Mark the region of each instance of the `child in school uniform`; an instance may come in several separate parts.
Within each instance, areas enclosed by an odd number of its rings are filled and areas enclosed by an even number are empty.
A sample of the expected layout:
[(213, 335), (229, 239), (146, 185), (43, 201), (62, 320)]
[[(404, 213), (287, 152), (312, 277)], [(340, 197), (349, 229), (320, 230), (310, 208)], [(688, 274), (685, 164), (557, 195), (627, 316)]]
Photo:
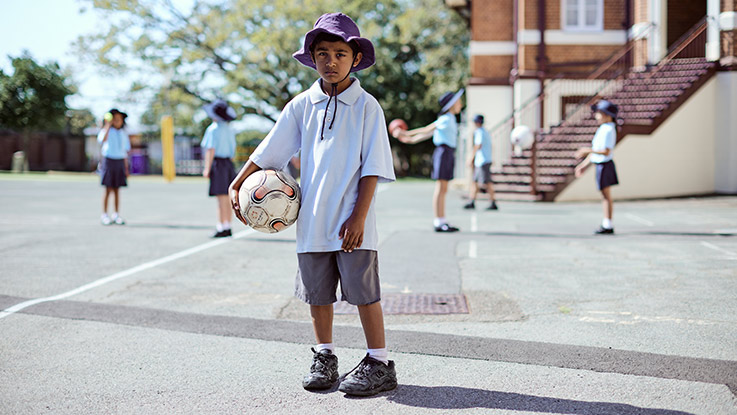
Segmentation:
[(231, 226), (232, 214), (228, 194), (228, 187), (236, 175), (232, 159), (235, 155), (236, 145), (235, 134), (229, 123), (236, 118), (235, 111), (223, 100), (217, 100), (203, 107), (213, 121), (206, 130), (201, 143), (201, 148), (205, 149), (203, 176), (210, 179), (208, 195), (217, 197), (217, 210), (218, 222), (216, 226), (216, 231), (212, 236), (216, 238), (232, 236)]
[(599, 234), (614, 234), (612, 221), (613, 203), (611, 192), (611, 186), (618, 184), (618, 180), (615, 165), (613, 161), (613, 150), (616, 144), (616, 119), (618, 111), (617, 106), (606, 100), (601, 100), (591, 107), (596, 120), (599, 126), (593, 138), (591, 147), (580, 148), (576, 153), (577, 158), (586, 157), (575, 169), (575, 176), (580, 177), (588, 166), (593, 163), (596, 167), (596, 185), (602, 196), (603, 217), (601, 225), (594, 233)]
[[(106, 115), (105, 121), (102, 129), (99, 133), (97, 139), (101, 146), (102, 159), (100, 165), (101, 184), (105, 187), (101, 220), (102, 225), (119, 224), (124, 226), (125, 222), (119, 214), (120, 210), (120, 199), (119, 188), (127, 186), (127, 176), (129, 175), (128, 154), (131, 148), (129, 137), (124, 127), (127, 114), (113, 108)], [(108, 214), (108, 202), (110, 194), (114, 194), (114, 212), (111, 218)]]
[(433, 210), (435, 217), (433, 223), (435, 232), (456, 232), (460, 229), (451, 225), (445, 220), (445, 203), (449, 181), (453, 179), (458, 130), (456, 115), (460, 113), (462, 109), (461, 97), (465, 90), (461, 89), (455, 93), (451, 92), (445, 93), (439, 100), (440, 109), (438, 119), (429, 125), (408, 131), (401, 129), (393, 129), (392, 136), (407, 144), (416, 144), (432, 137), (436, 147), (433, 153), (433, 167), (431, 178), (437, 182), (433, 196)]
[(302, 49), (292, 56), (301, 63), (316, 70), (320, 77), (311, 87), (294, 98), (285, 106), (272, 130), (254, 152), (230, 186), (230, 197), (236, 217), (246, 223), (239, 211), (238, 192), (244, 180), (251, 174), (263, 168), (283, 169), (295, 153), (300, 152), (302, 204), (297, 222), (297, 245), (298, 269), (294, 295), (309, 304), (317, 346), (313, 348), (313, 358), (309, 373), (303, 378), (303, 387), (309, 390), (330, 389), (338, 379), (338, 359), (334, 352), (332, 333), (333, 309), (337, 285), (341, 287), (342, 299), (357, 306), (367, 344), (367, 355), (340, 383), (339, 390), (347, 394), (366, 396), (395, 388), (397, 384), (394, 361), (389, 360), (385, 342), (378, 273), (378, 240), (374, 205), (377, 183), (395, 181), (392, 158), (383, 111), (377, 100), (362, 88), (358, 79), (349, 77), (350, 73), (370, 67), (375, 61), (373, 44), (361, 36), (358, 27), (349, 17), (340, 12), (322, 15), (306, 35)]
[(497, 210), (498, 208), (495, 199), (495, 195), (493, 185), (491, 178), (492, 150), (491, 136), (483, 127), (484, 119), (484, 115), (478, 114), (474, 118), (474, 123), (476, 127), (473, 134), (474, 140), (474, 146), (472, 154), (469, 161), (470, 166), (474, 168), (474, 182), (470, 191), (470, 202), (463, 207), (466, 209), (475, 209), (475, 200), (480, 188), (483, 187), (491, 199), (491, 203), (487, 210)]

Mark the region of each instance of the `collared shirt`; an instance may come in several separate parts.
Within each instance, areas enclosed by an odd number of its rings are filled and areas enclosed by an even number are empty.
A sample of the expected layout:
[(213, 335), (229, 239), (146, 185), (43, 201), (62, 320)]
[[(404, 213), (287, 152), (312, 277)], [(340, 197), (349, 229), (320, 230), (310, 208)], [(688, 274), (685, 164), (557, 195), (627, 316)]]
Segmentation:
[(201, 147), (205, 149), (213, 148), (215, 151), (215, 157), (224, 158), (232, 158), (235, 156), (236, 144), (235, 134), (230, 126), (228, 122), (212, 122), (206, 130), (201, 143)]
[(434, 122), (435, 128), (433, 135), (433, 142), (436, 146), (443, 145), (443, 144), (456, 149), (457, 143), (457, 131), (458, 129), (455, 115), (449, 112), (439, 116), (437, 120)]
[(491, 135), (482, 127), (478, 127), (474, 132), (474, 146), (479, 145), (482, 147), (475, 153), (474, 162), (474, 166), (481, 166), (485, 164), (492, 163), (492, 150)]
[(592, 145), (591, 147), (593, 151), (603, 151), (606, 149), (610, 149), (609, 155), (591, 153), (590, 157), (590, 161), (597, 164), (606, 162), (612, 160), (613, 156), (613, 152), (616, 142), (616, 127), (614, 123), (610, 122), (608, 123), (600, 124), (592, 140)]
[(117, 129), (110, 126), (107, 140), (103, 142), (105, 131), (104, 129), (99, 132), (97, 139), (99, 143), (102, 143), (101, 152), (102, 156), (111, 159), (126, 159), (131, 147), (128, 134), (124, 129)]
[[(352, 84), (337, 97), (338, 103), (336, 113), (334, 97), (326, 110), (329, 97), (323, 91), (318, 80), (307, 90), (298, 95), (285, 106), (273, 128), (251, 156), (251, 160), (262, 168), (283, 169), (293, 155), (300, 151), (302, 204), (297, 222), (297, 253), (339, 251), (343, 240), (338, 239), (340, 228), (352, 213), (358, 194), (359, 179), (366, 176), (378, 176), (378, 183), (395, 181), (392, 157), (383, 111), (377, 100), (362, 88), (358, 80), (352, 78)], [(377, 250), (379, 245), (373, 197), (364, 225), (364, 239), (360, 249)], [(325, 116), (323, 140), (320, 134)], [(328, 128), (335, 117), (332, 129)]]

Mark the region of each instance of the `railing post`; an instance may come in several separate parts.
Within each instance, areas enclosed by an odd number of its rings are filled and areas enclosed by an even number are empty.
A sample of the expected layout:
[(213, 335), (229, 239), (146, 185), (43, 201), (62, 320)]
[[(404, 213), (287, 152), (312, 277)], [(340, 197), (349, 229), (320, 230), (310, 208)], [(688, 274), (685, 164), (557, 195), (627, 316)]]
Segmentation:
[(530, 160), (530, 193), (533, 195), (537, 195), (537, 173), (536, 168), (537, 162), (536, 149), (537, 145), (536, 144), (538, 135), (540, 130), (539, 130), (533, 134), (534, 138), (530, 149), (531, 153)]

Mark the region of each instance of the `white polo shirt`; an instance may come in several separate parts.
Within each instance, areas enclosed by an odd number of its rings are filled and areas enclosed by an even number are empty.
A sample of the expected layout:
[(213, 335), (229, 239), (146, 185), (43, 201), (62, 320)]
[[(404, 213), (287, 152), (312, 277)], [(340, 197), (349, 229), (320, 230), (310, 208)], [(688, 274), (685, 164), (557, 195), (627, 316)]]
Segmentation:
[[(378, 176), (379, 183), (395, 181), (392, 158), (383, 110), (375, 98), (362, 89), (358, 80), (351, 78), (352, 84), (338, 96), (337, 115), (335, 109), (335, 97), (330, 103), (325, 121), (323, 140), (320, 135), (329, 96), (322, 91), (319, 80), (288, 103), (282, 111), (271, 131), (250, 157), (260, 168), (284, 169), (291, 157), (300, 151), (302, 204), (297, 222), (297, 253), (340, 251), (343, 240), (338, 239), (340, 228), (352, 213), (358, 194), (358, 181), (365, 176)], [(375, 212), (375, 194), (365, 220), (363, 244), (359, 249), (377, 250), (378, 246)], [(328, 127), (335, 117), (332, 129)]]
[(600, 164), (612, 160), (613, 156), (613, 150), (616, 144), (616, 127), (614, 123), (610, 122), (608, 123), (600, 124), (592, 140), (592, 145), (591, 147), (593, 151), (603, 151), (608, 148), (611, 152), (607, 155), (592, 153), (590, 157), (590, 162)]

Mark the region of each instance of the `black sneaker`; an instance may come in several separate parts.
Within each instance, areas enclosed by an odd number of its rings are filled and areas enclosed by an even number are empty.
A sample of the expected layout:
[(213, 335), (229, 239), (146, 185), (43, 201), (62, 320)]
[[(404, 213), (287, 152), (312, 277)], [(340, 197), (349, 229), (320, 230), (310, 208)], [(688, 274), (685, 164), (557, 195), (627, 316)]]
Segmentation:
[(231, 231), (229, 230), (221, 230), (223, 231), (218, 231), (211, 236), (214, 238), (228, 237), (231, 236)]
[(459, 228), (450, 225), (446, 223), (435, 227), (435, 232), (455, 232), (459, 231)]
[(489, 210), (498, 210), (498, 206), (497, 206), (495, 201), (492, 201), (490, 206), (486, 209)]
[(464, 209), (475, 209), (475, 203), (476, 202), (472, 201), (463, 206)]
[(607, 228), (601, 227), (593, 232), (595, 233), (593, 234), (614, 234), (614, 229), (612, 228)]
[(338, 379), (338, 358), (329, 349), (323, 349), (317, 352), (312, 348), (314, 354), (312, 364), (310, 368), (310, 373), (303, 378), (303, 387), (308, 390), (322, 390), (331, 388)]
[(372, 358), (367, 354), (357, 367), (347, 374), (344, 379), (340, 384), (338, 390), (349, 395), (364, 396), (371, 396), (381, 392), (391, 390), (397, 387), (397, 381), (394, 361), (389, 361), (388, 365), (384, 363)]

